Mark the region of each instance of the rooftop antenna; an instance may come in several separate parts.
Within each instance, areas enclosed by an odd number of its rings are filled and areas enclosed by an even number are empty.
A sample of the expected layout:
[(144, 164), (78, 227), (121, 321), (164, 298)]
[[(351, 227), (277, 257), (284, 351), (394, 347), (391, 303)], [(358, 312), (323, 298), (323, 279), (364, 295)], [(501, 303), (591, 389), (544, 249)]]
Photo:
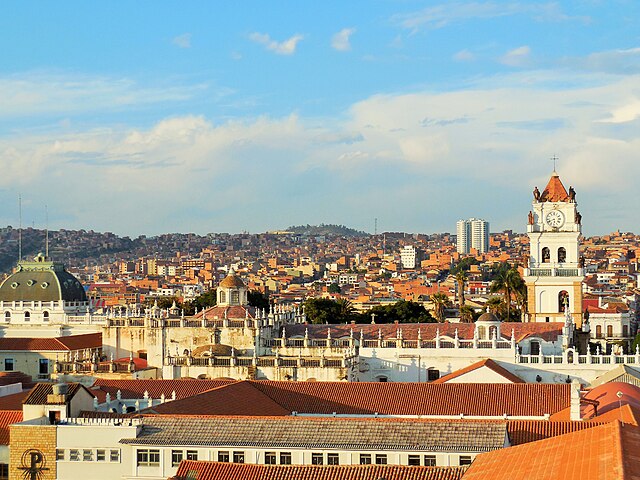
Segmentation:
[(45, 203), (45, 259), (48, 259), (49, 255), (49, 241), (48, 220), (48, 207)]
[(374, 235), (377, 236), (377, 223), (378, 221), (377, 216), (374, 220)]
[(21, 194), (19, 194), (19, 229), (19, 257), (18, 261), (22, 261), (22, 211)]

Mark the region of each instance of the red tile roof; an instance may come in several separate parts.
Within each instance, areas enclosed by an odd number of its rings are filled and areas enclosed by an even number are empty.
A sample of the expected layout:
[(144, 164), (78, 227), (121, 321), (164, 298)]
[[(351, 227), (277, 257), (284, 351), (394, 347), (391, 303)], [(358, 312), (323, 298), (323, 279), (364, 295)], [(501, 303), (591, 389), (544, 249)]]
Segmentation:
[(207, 320), (221, 319), (228, 318), (226, 319), (241, 320), (247, 318), (255, 318), (255, 311), (254, 307), (248, 306), (241, 306), (237, 305), (233, 306), (220, 306), (216, 305), (207, 309), (203, 310), (193, 317), (200, 320), (204, 315)]
[(509, 420), (507, 423), (507, 429), (511, 445), (519, 445), (557, 436), (597, 426), (606, 422), (562, 421), (536, 420)]
[(604, 480), (640, 479), (640, 428), (618, 422), (613, 422), (591, 428), (535, 442), (478, 455), (464, 476), (464, 480), (510, 480), (524, 478), (534, 478), (538, 480), (582, 480), (588, 478)]
[(561, 202), (566, 202), (569, 200), (569, 196), (557, 173), (554, 171), (547, 185), (541, 194), (540, 201)]
[(457, 480), (461, 479), (467, 467), (432, 467), (383, 465), (355, 465), (333, 466), (301, 465), (261, 465), (190, 461), (185, 460), (181, 462), (176, 475), (173, 479), (178, 480), (312, 480), (378, 480), (382, 479), (395, 480)]
[[(302, 414), (312, 414), (375, 415), (446, 416), (489, 416), (500, 417), (504, 415), (525, 417), (551, 415), (569, 406), (570, 398), (570, 386), (565, 384), (457, 384), (361, 382), (357, 383), (339, 382), (303, 382), (243, 381), (208, 391), (200, 396), (191, 409), (190, 402), (166, 403), (162, 408), (162, 413), (171, 415), (173, 404), (181, 414), (203, 415), (214, 414), (222, 411), (230, 415), (253, 415), (252, 411), (295, 412)], [(245, 397), (242, 402), (228, 402), (227, 397), (238, 398), (240, 391)]]
[(487, 368), (502, 376), (511, 383), (525, 383), (525, 381), (516, 375), (512, 373), (491, 359), (485, 359), (455, 371), (432, 382), (435, 384), (446, 383), (470, 372), (483, 368)]
[(31, 390), (25, 390), (21, 392), (0, 397), (0, 410), (18, 410), (22, 411), (23, 402), (27, 397), (30, 394)]
[(91, 334), (78, 335), (53, 338), (0, 338), (0, 351), (71, 351), (91, 348), (93, 349), (102, 347), (102, 333), (93, 333)]
[[(38, 383), (29, 393), (22, 403), (25, 405), (35, 405), (58, 404), (66, 403), (64, 402), (55, 401), (53, 402), (49, 402), (48, 396), (53, 393), (53, 383)], [(68, 383), (67, 388), (66, 401), (68, 401), (74, 397), (79, 391), (83, 390), (87, 391), (93, 398), (93, 394), (83, 385), (79, 383)]]
[(6, 411), (0, 411), (0, 445), (9, 445), (10, 441), (9, 429), (9, 425), (23, 421), (23, 414), (22, 410), (10, 410)]
[(116, 394), (120, 389), (122, 398), (131, 398), (142, 399), (146, 391), (151, 398), (158, 399), (163, 393), (167, 399), (171, 398), (172, 392), (176, 391), (176, 399), (186, 398), (221, 386), (230, 384), (235, 382), (235, 380), (196, 380), (192, 379), (172, 380), (140, 379), (132, 380), (114, 380), (98, 378), (90, 389), (93, 392), (98, 389), (105, 393), (109, 393), (112, 399), (116, 399)]

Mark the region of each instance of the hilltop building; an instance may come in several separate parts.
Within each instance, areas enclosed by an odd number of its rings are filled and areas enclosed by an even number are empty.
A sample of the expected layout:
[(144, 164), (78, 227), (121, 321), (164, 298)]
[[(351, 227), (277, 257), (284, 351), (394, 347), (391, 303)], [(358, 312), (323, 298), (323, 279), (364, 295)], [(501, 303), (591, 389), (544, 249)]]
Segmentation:
[(481, 219), (473, 218), (466, 220), (459, 220), (456, 225), (457, 239), (456, 249), (458, 253), (465, 254), (469, 254), (472, 248), (481, 253), (486, 253), (489, 249), (489, 222)]

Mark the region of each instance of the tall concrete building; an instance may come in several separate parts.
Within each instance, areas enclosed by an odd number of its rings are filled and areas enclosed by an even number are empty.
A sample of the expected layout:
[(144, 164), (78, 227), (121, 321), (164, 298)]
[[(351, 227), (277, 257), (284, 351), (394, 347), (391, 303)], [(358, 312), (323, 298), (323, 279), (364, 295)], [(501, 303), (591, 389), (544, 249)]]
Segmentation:
[(457, 252), (464, 254), (469, 253), (471, 249), (475, 249), (479, 252), (484, 253), (489, 250), (489, 222), (481, 219), (471, 218), (467, 220), (459, 220), (456, 225), (457, 235)]

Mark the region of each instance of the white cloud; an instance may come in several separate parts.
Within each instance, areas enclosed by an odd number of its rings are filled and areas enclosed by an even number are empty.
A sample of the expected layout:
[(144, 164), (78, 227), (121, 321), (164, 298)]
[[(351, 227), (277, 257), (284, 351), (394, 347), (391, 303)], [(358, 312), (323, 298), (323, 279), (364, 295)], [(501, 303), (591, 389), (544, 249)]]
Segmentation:
[(177, 46), (181, 48), (190, 48), (191, 46), (191, 37), (192, 37), (191, 33), (185, 33), (180, 35), (173, 38), (172, 43)]
[(538, 21), (554, 21), (579, 20), (583, 22), (590, 21), (585, 17), (571, 17), (563, 13), (559, 5), (554, 3), (534, 3), (512, 2), (508, 3), (488, 2), (463, 2), (457, 1), (434, 5), (419, 11), (396, 15), (391, 19), (401, 27), (415, 32), (421, 29), (438, 29), (446, 26), (471, 20), (486, 19), (519, 15), (527, 15)]
[(619, 107), (614, 109), (611, 113), (606, 119), (602, 120), (603, 123), (609, 123), (618, 124), (630, 122), (640, 118), (640, 100), (634, 99), (623, 105)]
[(275, 41), (267, 34), (255, 32), (249, 35), (250, 40), (263, 45), (269, 50), (282, 55), (290, 55), (296, 52), (297, 44), (305, 37), (303, 35), (297, 34), (281, 42)]
[(529, 63), (531, 51), (530, 47), (526, 46), (522, 46), (509, 51), (505, 55), (500, 58), (500, 62), (506, 65), (510, 66), (519, 67), (527, 65)]
[(455, 61), (459, 61), (463, 62), (467, 61), (471, 61), (475, 59), (475, 55), (467, 49), (462, 49), (464, 50), (459, 51), (452, 56)]
[(333, 36), (331, 44), (333, 49), (340, 51), (347, 51), (351, 49), (350, 38), (352, 34), (356, 32), (355, 28), (344, 28), (337, 33)]

